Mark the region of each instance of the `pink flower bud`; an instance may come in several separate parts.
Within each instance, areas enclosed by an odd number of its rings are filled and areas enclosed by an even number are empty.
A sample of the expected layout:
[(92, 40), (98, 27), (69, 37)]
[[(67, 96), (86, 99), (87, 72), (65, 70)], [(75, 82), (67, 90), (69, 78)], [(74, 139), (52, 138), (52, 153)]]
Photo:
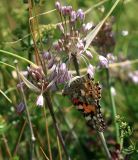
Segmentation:
[(99, 63), (100, 67), (104, 68), (108, 68), (108, 61), (105, 57), (100, 55), (99, 57), (100, 65)]
[(76, 45), (79, 50), (84, 50), (84, 44), (82, 40), (79, 40)]
[(87, 72), (90, 76), (91, 78), (94, 77), (95, 69), (96, 68), (92, 65), (90, 63), (87, 69)]
[(91, 59), (93, 58), (93, 56), (89, 50), (86, 50), (86, 56)]
[(72, 11), (70, 17), (71, 15), (71, 22), (75, 22), (77, 17), (76, 14), (76, 12), (74, 11)]
[(56, 9), (60, 11), (61, 7), (60, 1), (59, 3), (58, 0), (55, 4)]
[(137, 70), (133, 72), (129, 72), (128, 77), (129, 75), (129, 77), (132, 81), (134, 84), (138, 84), (138, 70)]
[(92, 28), (93, 24), (91, 23), (86, 23), (88, 24), (83, 24), (82, 28), (83, 26), (83, 31), (86, 32), (88, 31)]
[(66, 65), (67, 64), (63, 63), (60, 65), (60, 69), (62, 73), (63, 71), (63, 73), (67, 71)]
[(21, 102), (21, 104), (20, 102), (18, 106), (17, 104), (16, 111), (19, 115), (20, 114), (25, 110), (25, 106), (23, 102)]
[(77, 18), (81, 18), (79, 19), (82, 20), (85, 18), (85, 15), (82, 9), (79, 9), (77, 12)]
[(43, 107), (44, 103), (44, 99), (42, 94), (40, 94), (37, 98), (36, 105), (42, 107)]
[(67, 14), (67, 7), (66, 6), (62, 6), (61, 9), (62, 14), (65, 15)]
[(62, 33), (64, 33), (64, 29), (62, 24), (58, 24), (57, 26)]
[(108, 53), (107, 56), (106, 56), (109, 63), (110, 64), (115, 62), (115, 57), (112, 55), (114, 54)]
[(72, 6), (67, 6), (66, 9), (66, 13), (69, 14), (72, 12)]
[(43, 53), (43, 58), (47, 60), (50, 60), (51, 58), (51, 54), (47, 51)]

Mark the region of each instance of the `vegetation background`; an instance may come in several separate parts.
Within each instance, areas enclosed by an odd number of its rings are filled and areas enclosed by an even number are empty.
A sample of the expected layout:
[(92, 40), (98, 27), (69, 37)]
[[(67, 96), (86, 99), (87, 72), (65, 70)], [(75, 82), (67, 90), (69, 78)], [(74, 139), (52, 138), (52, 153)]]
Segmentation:
[[(44, 108), (37, 107), (36, 104), (37, 94), (29, 92), (26, 96), (32, 124), (36, 140), (32, 148), (30, 141), (31, 138), (30, 131), (26, 117), (26, 112), (17, 115), (16, 108), (21, 101), (21, 97), (16, 87), (18, 82), (16, 72), (12, 68), (0, 63), (0, 90), (3, 91), (0, 95), (0, 160), (11, 159), (17, 160), (20, 159), (50, 159), (48, 150), (47, 129), (48, 129), (53, 160), (66, 159), (62, 148), (59, 144), (59, 140), (55, 131), (49, 110), (45, 112)], [(138, 4), (138, 0), (120, 0), (110, 17), (114, 17), (113, 28), (116, 43), (112, 53), (115, 56), (119, 57), (120, 62), (129, 60), (129, 65), (122, 65), (114, 68), (111, 77), (111, 83), (116, 91), (116, 96), (114, 96), (115, 103), (117, 114), (124, 118), (123, 121), (127, 123), (133, 131), (132, 135), (124, 138), (124, 146), (125, 151), (123, 153), (124, 157), (133, 160), (138, 159), (138, 155), (137, 151), (138, 147), (137, 143), (138, 135), (138, 83), (134, 83), (128, 76), (129, 72), (132, 72), (138, 69), (138, 17), (137, 19)], [(83, 117), (80, 112), (73, 108), (71, 103), (68, 98), (62, 97), (61, 92), (52, 93), (52, 101), (54, 108), (54, 112), (65, 141), (66, 147), (69, 154), (74, 160), (106, 160), (104, 151), (99, 140), (96, 132), (87, 126)], [(31, 60), (33, 61), (34, 49), (32, 38), (30, 30), (28, 4), (26, 0), (1, 0), (0, 3), (0, 46), (1, 50), (8, 51)], [(55, 0), (34, 0), (33, 15), (39, 15), (38, 18), (39, 31), (36, 29), (36, 41), (38, 38), (38, 32), (40, 32), (45, 50), (47, 50), (49, 43), (48, 38), (54, 34), (53, 41), (58, 35), (51, 26), (58, 23), (60, 21), (57, 11), (52, 11), (55, 7)], [(96, 79), (103, 85), (101, 104), (102, 108), (107, 124), (107, 128), (104, 133), (106, 141), (110, 151), (116, 152), (116, 146), (117, 144), (113, 111), (108, 83), (105, 69), (101, 69), (96, 75)], [(65, 0), (60, 2), (65, 5), (72, 5), (74, 9), (82, 8), (85, 11), (91, 7), (94, 7), (86, 16), (86, 22), (92, 21), (95, 25), (102, 20), (111, 8), (115, 2), (115, 0)], [(0, 50), (0, 61), (15, 66), (14, 62), (16, 58), (3, 53)], [(19, 60), (19, 66), (20, 70), (25, 70), (28, 64), (24, 61)], [(5, 95), (9, 97), (12, 103), (8, 101)], [(90, 61), (93, 65), (93, 60)], [(46, 13), (46, 12), (51, 11), (53, 12)], [(38, 46), (40, 46), (38, 41)]]

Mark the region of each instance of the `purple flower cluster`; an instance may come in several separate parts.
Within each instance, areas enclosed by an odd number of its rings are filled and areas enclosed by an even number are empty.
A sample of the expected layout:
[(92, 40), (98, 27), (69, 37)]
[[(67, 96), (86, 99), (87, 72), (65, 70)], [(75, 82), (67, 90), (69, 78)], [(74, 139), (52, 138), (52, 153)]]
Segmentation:
[(35, 67), (31, 66), (26, 69), (28, 69), (28, 73), (30, 77), (33, 84), (43, 92), (45, 89), (46, 91), (46, 89), (48, 85), (49, 84), (47, 79), (46, 78), (44, 73), (42, 67)]
[(55, 83), (59, 84), (57, 83), (65, 83), (65, 82), (70, 80), (71, 78), (71, 73), (69, 72), (67, 67), (65, 63), (62, 63), (58, 57), (56, 57), (49, 52), (44, 52), (43, 54), (43, 58), (45, 59), (47, 66), (48, 70), (49, 68), (49, 73), (48, 78), (49, 76), (49, 82), (54, 81), (53, 85)]
[[(72, 6), (63, 6), (58, 2), (57, 1), (55, 5), (57, 10), (60, 14), (61, 20), (62, 23), (58, 24), (57, 26), (62, 35), (60, 39), (54, 44), (54, 48), (57, 53), (65, 53), (68, 57), (69, 60), (71, 60), (74, 56), (79, 60), (84, 52), (85, 42), (85, 37), (87, 32), (92, 28), (93, 24), (91, 23), (84, 24), (83, 22), (85, 18), (85, 14), (82, 9), (78, 9), (77, 11), (73, 10)], [(85, 54), (88, 58), (92, 58), (93, 57), (90, 51), (86, 51)]]
[(56, 9), (60, 12), (59, 13), (63, 15), (64, 16), (69, 16), (69, 20), (70, 18), (71, 22), (75, 22), (77, 19), (84, 20), (85, 16), (84, 11), (83, 13), (82, 9), (78, 9), (78, 11), (74, 11), (72, 7), (73, 6), (63, 6), (60, 4), (61, 3), (57, 1), (55, 4)]

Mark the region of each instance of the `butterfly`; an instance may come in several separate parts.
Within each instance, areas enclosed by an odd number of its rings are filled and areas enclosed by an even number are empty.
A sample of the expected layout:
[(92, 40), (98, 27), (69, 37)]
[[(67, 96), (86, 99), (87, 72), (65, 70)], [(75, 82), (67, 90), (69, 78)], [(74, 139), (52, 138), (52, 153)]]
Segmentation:
[(88, 125), (94, 128), (100, 132), (103, 132), (105, 129), (105, 125), (106, 127), (104, 120), (101, 110), (101, 107), (99, 102), (101, 98), (101, 87), (99, 83), (95, 82), (93, 78), (92, 79), (88, 73), (87, 75), (83, 76), (77, 76), (72, 79), (72, 80), (65, 84), (63, 91), (63, 95), (69, 97), (74, 105), (76, 106), (77, 110), (81, 111), (88, 123)]

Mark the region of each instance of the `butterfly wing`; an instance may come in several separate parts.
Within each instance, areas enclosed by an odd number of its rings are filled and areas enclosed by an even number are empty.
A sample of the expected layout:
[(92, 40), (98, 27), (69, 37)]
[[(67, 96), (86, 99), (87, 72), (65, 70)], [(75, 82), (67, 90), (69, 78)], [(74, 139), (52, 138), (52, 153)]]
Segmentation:
[(70, 98), (72, 102), (76, 107), (78, 110), (82, 112), (85, 118), (91, 126), (95, 128), (99, 131), (101, 132), (104, 131), (105, 127), (105, 125), (103, 117), (101, 112), (101, 108), (99, 102), (99, 101), (101, 97), (101, 88), (99, 84), (94, 82), (94, 79), (90, 78), (89, 74), (85, 76), (76, 78), (72, 81), (65, 85), (63, 92), (63, 95), (68, 95)]

